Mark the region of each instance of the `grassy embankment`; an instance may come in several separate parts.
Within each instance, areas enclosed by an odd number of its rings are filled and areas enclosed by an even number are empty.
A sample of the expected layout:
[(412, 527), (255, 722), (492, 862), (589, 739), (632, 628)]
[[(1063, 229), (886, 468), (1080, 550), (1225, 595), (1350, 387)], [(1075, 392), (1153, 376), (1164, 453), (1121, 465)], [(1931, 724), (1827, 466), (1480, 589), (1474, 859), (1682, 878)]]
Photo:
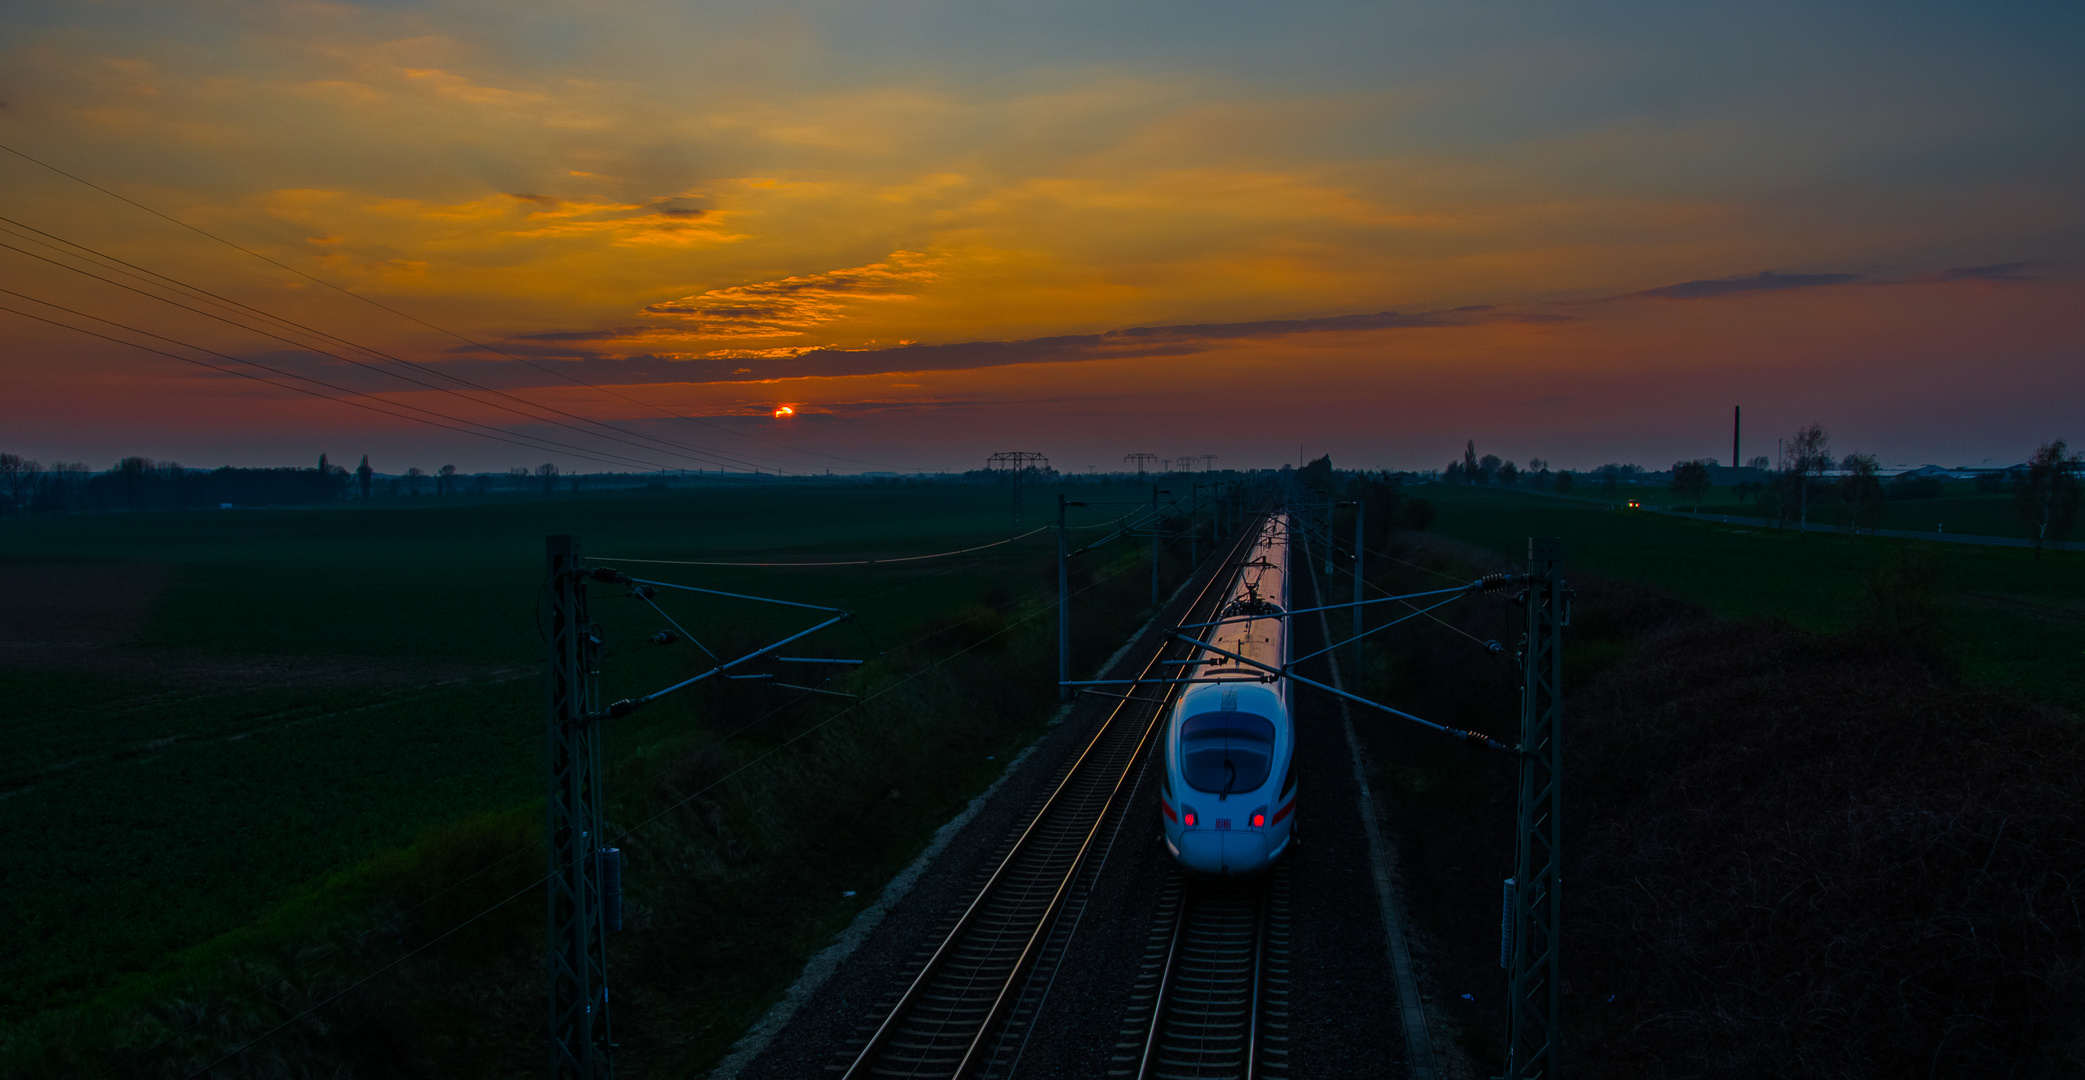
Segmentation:
[[(2070, 883), (2085, 877), (2085, 741), (2078, 722), (2085, 556), (1871, 539), (1803, 537), (1635, 514), (1505, 492), (1427, 487), (1439, 537), (1400, 536), (1376, 583), (1399, 592), (1507, 567), (1531, 535), (1561, 535), (1580, 604), (1566, 639), (1566, 1022), (1571, 1062), (1603, 1076), (2074, 1075), (2085, 1061), (2085, 924)], [(1496, 963), (1498, 881), (1510, 871), (1513, 800), (1511, 761), (1380, 722), (1368, 728), (1390, 824), (1402, 836), (1415, 915), (1429, 933), (1439, 1000), (1481, 1069), (1498, 1063), (1504, 984)], [(1421, 620), (1382, 634), (1365, 679), (1371, 690), (1430, 719), (1509, 733), (1517, 722), (1517, 671), (1452, 630)], [(1504, 598), (1482, 598), (1444, 612), (1461, 632), (1513, 644), (1523, 615)]]
[[(1853, 629), (1875, 571), (1904, 551), (1928, 556), (1941, 606), (1940, 631), (1965, 678), (1976, 684), (2012, 689), (2075, 711), (2085, 711), (2085, 553), (2050, 551), (2037, 560), (2027, 549), (1782, 531), (1630, 513), (1505, 490), (1430, 485), (1421, 489), (1440, 514), (1434, 531), (1513, 558), (1524, 558), (1526, 536), (1551, 535), (1564, 538), (1568, 572), (1581, 569), (1610, 580), (1640, 586), (1701, 605), (1722, 618), (1772, 616), (1824, 634)], [(2010, 496), (1964, 496), (1990, 514), (1994, 505), (2010, 513)]]
[[(541, 709), (534, 613), (544, 532), (580, 532), (591, 555), (772, 560), (895, 556), (971, 545), (1006, 535), (1004, 493), (967, 489), (752, 489), (359, 508), (89, 517), (8, 523), (0, 550), (8, 574), (152, 560), (172, 579), (130, 642), (107, 650), (113, 670), (7, 670), (13, 763), (6, 882), (6, 1059), (13, 1072), (99, 1071), (174, 1033), (187, 1031), (122, 1071), (142, 1075), (200, 1066), (507, 896), (525, 894), (410, 961), (226, 1067), (237, 1074), (283, 1055), (312, 1065), (407, 1060), (407, 1072), (486, 1076), (534, 1066), (541, 1012), (534, 957), (540, 934)], [(785, 984), (796, 968), (1038, 725), (1052, 707), (1049, 536), (955, 560), (912, 565), (796, 570), (654, 567), (658, 578), (851, 608), (867, 635), (843, 626), (800, 651), (876, 658), (836, 687), (882, 696), (849, 713), (837, 698), (794, 698), (740, 685), (707, 688), (634, 715), (609, 730), (614, 823), (631, 829), (633, 931), (617, 941), (626, 1052), (681, 1069), (711, 1059)], [(643, 604), (597, 585), (593, 611), (610, 632), (604, 694), (612, 699), (700, 669), (693, 649), (645, 644), (660, 622)], [(754, 646), (808, 623), (786, 609), (668, 596), (661, 601), (713, 648)], [(1096, 663), (1135, 621), (1141, 577), (1120, 572), (1083, 595), (1077, 658)], [(1081, 569), (1075, 588), (1123, 569), (1135, 556), (1118, 545)], [(456, 685), (397, 685), (416, 663)], [(387, 673), (382, 687), (341, 675), (360, 661)], [(289, 678), (243, 686), (238, 673), (258, 666)], [(151, 675), (120, 674), (138, 653), (152, 654)], [(309, 661), (325, 678), (299, 686), (296, 665)]]
[[(2030, 539), (2027, 525), (2018, 512), (2013, 494), (2006, 492), (1977, 492), (1974, 481), (1942, 480), (1938, 496), (1921, 498), (1890, 498), (1881, 505), (1871, 527), (1910, 531)], [(1749, 494), (1741, 496), (1728, 486), (1710, 488), (1701, 500), (1683, 499), (1666, 484), (1617, 485), (1615, 499), (1621, 501), (1635, 500), (1652, 507), (1698, 511), (1702, 513), (1764, 519), (1765, 512)], [(1814, 524), (1847, 525), (1847, 510), (1832, 479), (1820, 480), (1812, 496), (1809, 520)], [(1607, 502), (1605, 490), (1596, 479), (1581, 482), (1569, 495), (1587, 501)], [(1493, 488), (1499, 494), (1529, 489)], [(1883, 481), (1884, 491), (1892, 490), (1890, 481)]]

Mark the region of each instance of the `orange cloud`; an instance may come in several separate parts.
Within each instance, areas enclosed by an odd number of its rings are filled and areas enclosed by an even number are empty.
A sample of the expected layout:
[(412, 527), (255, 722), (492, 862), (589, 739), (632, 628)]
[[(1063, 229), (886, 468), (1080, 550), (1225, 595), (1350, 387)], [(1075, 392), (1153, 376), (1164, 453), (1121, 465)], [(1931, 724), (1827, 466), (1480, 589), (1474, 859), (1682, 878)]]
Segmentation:
[(854, 303), (911, 301), (916, 295), (901, 289), (938, 280), (939, 274), (930, 267), (936, 260), (917, 252), (894, 251), (885, 262), (752, 284), (715, 289), (681, 299), (646, 305), (644, 314), (682, 318), (694, 322), (694, 336), (718, 338), (799, 336), (809, 329), (847, 317)]

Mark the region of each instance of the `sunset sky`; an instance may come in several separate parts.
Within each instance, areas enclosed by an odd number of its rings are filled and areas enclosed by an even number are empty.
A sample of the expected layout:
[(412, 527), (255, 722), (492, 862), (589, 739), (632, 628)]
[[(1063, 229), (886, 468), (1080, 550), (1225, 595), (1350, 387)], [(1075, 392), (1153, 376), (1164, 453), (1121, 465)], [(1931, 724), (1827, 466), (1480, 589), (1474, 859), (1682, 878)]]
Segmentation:
[[(1218, 467), (1275, 466), (1328, 452), (1340, 467), (1439, 468), (1464, 446), (1571, 467), (1729, 455), (1731, 406), (1744, 405), (1746, 458), (1808, 421), (1889, 463), (2010, 464), (2053, 437), (2085, 442), (2085, 9), (2077, 5), (1579, 3), (897, 2), (75, 2), (0, 6), (0, 146), (0, 357), (0, 450), (103, 468), (128, 453), (204, 466), (370, 460), (375, 467), (757, 468), (795, 472), (977, 468), (995, 450), (1041, 451), (1062, 469), (1119, 468), (1124, 454), (1215, 455)], [(224, 368), (218, 371), (64, 328), (82, 328)]]

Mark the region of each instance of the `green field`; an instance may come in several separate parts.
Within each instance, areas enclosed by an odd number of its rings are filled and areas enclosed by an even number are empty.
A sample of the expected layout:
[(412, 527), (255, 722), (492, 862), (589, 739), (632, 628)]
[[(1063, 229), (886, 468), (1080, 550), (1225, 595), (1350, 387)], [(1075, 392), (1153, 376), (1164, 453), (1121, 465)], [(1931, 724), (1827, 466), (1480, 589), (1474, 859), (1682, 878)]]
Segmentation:
[[(544, 755), (537, 608), (546, 533), (579, 533), (591, 563), (608, 557), (762, 561), (843, 560), (914, 555), (1000, 541), (1010, 533), (1007, 492), (983, 486), (833, 486), (578, 494), (545, 498), (419, 500), (416, 504), (247, 511), (89, 515), (0, 521), (0, 572), (20, 585), (60, 578), (85, 611), (131, 612), (121, 639), (42, 649), (39, 626), (11, 626), (0, 686), (10, 702), (0, 726), (11, 752), (0, 776), (6, 827), (0, 862), (0, 1027), (107, 994), (158, 969), (178, 971), (214, 938), (272, 921), (288, 936), (312, 929), (280, 915), (292, 899), (308, 907), (332, 876), (473, 815), (509, 815), (540, 799)], [(851, 609), (859, 618), (791, 648), (796, 654), (875, 658), (978, 614), (1009, 609), (1054, 587), (1049, 533), (969, 556), (911, 564), (804, 569), (623, 564), (644, 577)], [(609, 633), (603, 700), (644, 692), (708, 666), (694, 647), (648, 644), (663, 622), (641, 601), (596, 585), (592, 611)], [(676, 753), (724, 710), (759, 716), (770, 702), (752, 691), (685, 695), (617, 722), (607, 733), (609, 758), (638, 766)], [(813, 612), (667, 592), (658, 601), (718, 653), (764, 644), (818, 620)], [(1136, 492), (1081, 487), (1078, 499), (1136, 501)], [(1030, 492), (1028, 530), (1041, 522), (1043, 493)]]
[[(0, 1074), (185, 1075), (295, 1013), (288, 1003), (254, 1008), (249, 990), (287, 971), (301, 994), (360, 978), (539, 876), (543, 736), (537, 608), (546, 533), (579, 533), (591, 563), (629, 558), (770, 562), (881, 559), (987, 544), (1010, 535), (1007, 491), (976, 486), (832, 485), (430, 500), (261, 511), (116, 514), (0, 521), (0, 566), (15, 602), (0, 627), (5, 845), (0, 865)], [(707, 685), (610, 726), (611, 818), (634, 827), (632, 896), (642, 927), (618, 943), (629, 1059), (661, 1073), (699, 1071), (776, 997), (798, 968), (1049, 715), (1053, 538), (1046, 533), (974, 554), (922, 563), (796, 569), (621, 563), (660, 580), (847, 608), (860, 616), (789, 651), (872, 661), (832, 687), (887, 695), (850, 725), (839, 698), (788, 704), (754, 684)], [(1698, 522), (1507, 490), (1423, 485), (1440, 533), (1513, 556), (1531, 534), (1564, 536), (1568, 570), (1643, 585), (1733, 616), (1771, 616), (1832, 633), (1864, 626), (1877, 575), (1914, 550), (1932, 552), (1949, 653), (1967, 677), (2085, 708), (2085, 555), (1786, 532)], [(425, 1055), (440, 1075), (506, 1075), (531, 1059), (541, 1019), (533, 991), (541, 905), (529, 898), (379, 983), (323, 1031), (291, 1030), (274, 1049), (317, 1070), (383, 1071), (351, 1056), (369, 1026)], [(644, 692), (708, 666), (691, 645), (650, 645), (660, 617), (616, 586), (593, 586), (593, 613), (608, 632), (603, 699)], [(1146, 586), (1140, 550), (1120, 542), (1081, 561), (1074, 662), (1088, 669), (1142, 619)], [(659, 601), (712, 649), (731, 656), (817, 621), (816, 613), (668, 592)], [(1078, 487), (1076, 499), (1139, 504), (1139, 491)], [(229, 1009), (238, 1022), (198, 1027), (185, 1017)], [(1111, 511), (1092, 510), (1079, 541), (1098, 538)], [(173, 1045), (127, 1065), (130, 1054), (183, 1030)], [(1168, 591), (1186, 566), (1177, 551), (1166, 564)], [(1028, 530), (1050, 498), (1031, 491)], [(797, 797), (807, 786), (830, 794), (814, 806)]]
[[(1945, 480), (1937, 497), (1888, 499), (1881, 506), (1872, 527), (1910, 531), (2027, 539), (2031, 536), (2010, 492), (1979, 493), (1971, 481)], [(1760, 518), (1763, 514), (1756, 500), (1748, 495), (1741, 497), (1728, 486), (1712, 487), (1698, 503), (1680, 498), (1666, 484), (1617, 485), (1615, 500), (1636, 500), (1653, 507), (1694, 510), (1704, 513)], [(1811, 524), (1847, 525), (1847, 511), (1831, 480), (1824, 480), (1813, 494), (1809, 517)], [(1570, 496), (1604, 503), (1608, 497), (1597, 479), (1584, 479)]]
[[(1433, 485), (1412, 489), (1432, 502), (1440, 514), (1433, 530), (1524, 559), (1526, 536), (1549, 535), (1564, 537), (1568, 566), (1686, 598), (1730, 617), (1771, 616), (1827, 633), (1855, 628), (1872, 602), (1869, 588), (1880, 572), (1909, 551), (1930, 555), (1942, 616), (1944, 645), (1971, 681), (2013, 688), (2076, 711), (2085, 710), (2085, 553), (2051, 550), (2037, 560), (2029, 549), (1812, 533), (1694, 521), (1505, 489)], [(1996, 520), (1995, 506), (2010, 512), (2009, 496), (1967, 496), (1960, 501), (1982, 507)], [(1952, 500), (1913, 500), (1923, 506)]]

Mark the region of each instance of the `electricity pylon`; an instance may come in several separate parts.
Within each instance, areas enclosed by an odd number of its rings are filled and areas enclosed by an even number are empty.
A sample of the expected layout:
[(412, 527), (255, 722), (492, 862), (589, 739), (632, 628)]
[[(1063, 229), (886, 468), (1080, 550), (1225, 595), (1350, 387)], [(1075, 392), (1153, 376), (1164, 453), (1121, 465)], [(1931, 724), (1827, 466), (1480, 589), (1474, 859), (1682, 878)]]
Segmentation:
[(595, 679), (601, 633), (588, 617), (577, 536), (548, 536), (548, 627), (547, 731), (550, 759), (548, 786), (548, 980), (552, 1050), (551, 1073), (554, 1080), (608, 1080), (612, 1075), (604, 922), (600, 873), (600, 725), (589, 720), (597, 710)]
[(987, 458), (988, 469), (1003, 464), (1012, 469), (1014, 485), (1013, 526), (1018, 530), (1021, 504), (1021, 487), (1025, 471), (1031, 467), (1048, 469), (1048, 458), (1044, 454), (1016, 451), (994, 453)]
[(1523, 692), (1515, 871), (1509, 890), (1509, 991), (1509, 1024), (1505, 1080), (1552, 1080), (1558, 1073), (1560, 989), (1558, 942), (1560, 919), (1561, 650), (1559, 630), (1568, 620), (1567, 596), (1561, 577), (1561, 541), (1556, 538), (1529, 538), (1525, 643), (1523, 647)]

